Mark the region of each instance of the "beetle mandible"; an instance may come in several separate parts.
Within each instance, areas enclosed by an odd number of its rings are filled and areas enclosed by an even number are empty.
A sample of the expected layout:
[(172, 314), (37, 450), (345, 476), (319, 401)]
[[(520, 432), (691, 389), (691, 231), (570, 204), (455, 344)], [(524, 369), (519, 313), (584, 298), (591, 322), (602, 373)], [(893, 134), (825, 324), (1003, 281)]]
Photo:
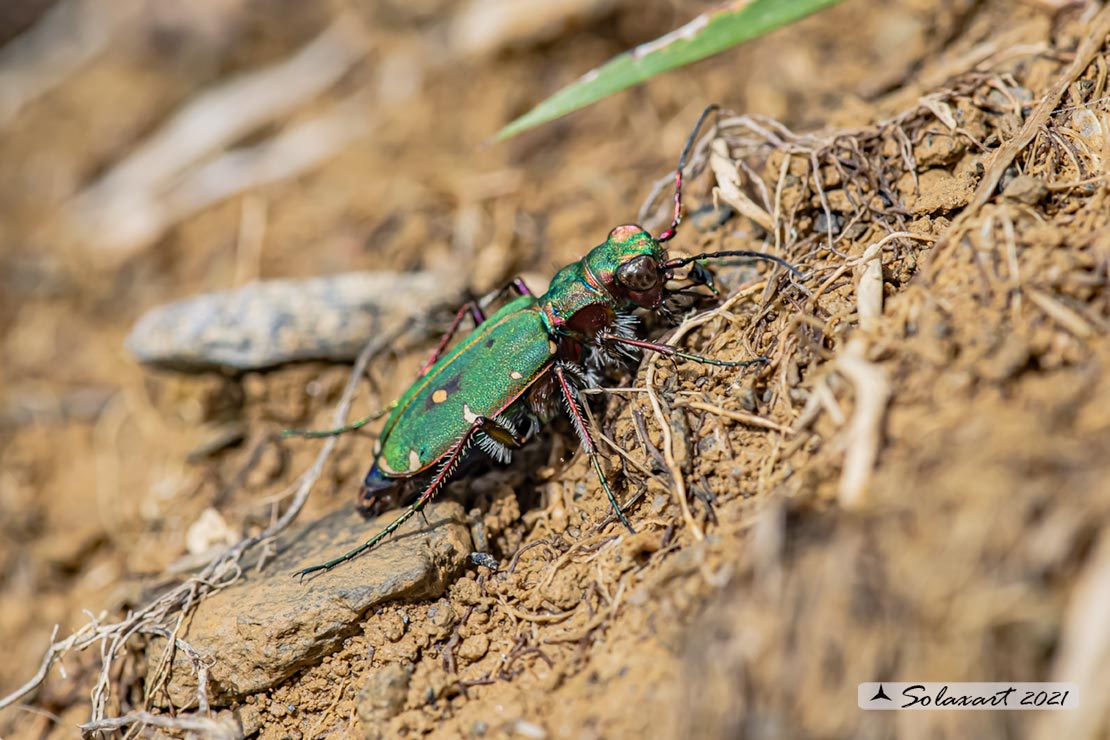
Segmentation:
[[(466, 302), (406, 393), (381, 412), (334, 431), (290, 433), (305, 436), (325, 436), (355, 429), (389, 413), (376, 445), (374, 460), (360, 491), (361, 502), (373, 501), (379, 493), (405, 483), (421, 483), (420, 495), (391, 523), (360, 546), (332, 560), (299, 571), (299, 576), (332, 568), (376, 546), (427, 505), (442, 490), (475, 447), (497, 462), (508, 462), (512, 450), (520, 448), (539, 425), (553, 419), (562, 405), (620, 523), (634, 533), (600, 466), (597, 446), (586, 422), (580, 390), (598, 386), (603, 369), (641, 349), (710, 365), (740, 367), (765, 360), (726, 361), (702, 357), (669, 345), (638, 339), (634, 309), (659, 310), (667, 298), (679, 292), (665, 287), (679, 267), (694, 266), (685, 279), (714, 289), (710, 273), (700, 266), (699, 260), (735, 256), (768, 260), (798, 274), (786, 260), (758, 252), (734, 250), (670, 259), (664, 244), (675, 236), (682, 219), (682, 178), (688, 155), (706, 118), (719, 107), (711, 104), (703, 111), (684, 146), (675, 175), (674, 215), (670, 226), (656, 238), (638, 225), (618, 226), (586, 256), (557, 272), (544, 295), (536, 296), (518, 276), (498, 293), (517, 296), (487, 318), (477, 301)], [(453, 348), (446, 348), (468, 314), (477, 327)]]

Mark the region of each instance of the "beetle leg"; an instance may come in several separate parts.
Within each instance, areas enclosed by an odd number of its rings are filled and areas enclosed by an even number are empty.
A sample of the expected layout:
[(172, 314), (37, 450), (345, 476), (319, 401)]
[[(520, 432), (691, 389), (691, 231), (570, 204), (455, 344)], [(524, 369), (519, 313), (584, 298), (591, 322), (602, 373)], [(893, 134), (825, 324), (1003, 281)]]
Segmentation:
[(358, 420), (337, 428), (326, 430), (307, 430), (287, 429), (282, 432), (282, 438), (295, 437), (315, 438), (337, 436), (360, 428), (392, 412), (397, 404), (396, 400), (386, 407)]
[(660, 242), (666, 242), (675, 236), (678, 227), (682, 220), (681, 196), (682, 192), (683, 171), (688, 157), (703, 123), (710, 113), (721, 110), (717, 104), (711, 104), (704, 109), (689, 136), (681, 153), (675, 176), (674, 214), (671, 226), (656, 238)]
[(517, 291), (518, 295), (522, 296), (525, 295), (534, 295), (533, 291), (526, 285), (521, 276), (516, 276), (506, 288), (506, 290), (511, 287), (513, 289)]
[[(486, 318), (485, 314), (478, 302), (472, 300), (464, 304), (457, 313), (450, 327), (441, 339), (432, 355), (424, 364), (418, 374), (418, 378), (423, 377), (434, 364), (439, 360), (450, 341), (457, 332), (465, 315), (470, 314), (476, 326), (484, 322)], [(497, 300), (510, 291), (515, 291), (519, 296), (533, 294), (521, 277), (517, 276), (497, 292), (493, 300)]]
[(526, 295), (534, 295), (533, 291), (528, 287), (521, 276), (516, 276), (496, 292), (490, 301), (495, 301), (502, 298), (511, 291), (516, 293), (518, 297)]
[(512, 443), (523, 444), (524, 440), (518, 433), (505, 427), (496, 420), (479, 416), (445, 455), (442, 463), (417, 500), (381, 531), (359, 546), (341, 556), (322, 564), (303, 569), (296, 574), (300, 576), (323, 570), (327, 570), (352, 559), (369, 550), (388, 537), (415, 514), (422, 513), (428, 502), (436, 496), (450, 480), (460, 462), (478, 433), (483, 433), (495, 438), (508, 440)]
[(651, 342), (623, 337), (607, 333), (601, 333), (596, 337), (602, 341), (624, 344), (660, 353), (669, 356), (678, 357), (692, 361), (710, 365), (730, 367), (743, 367), (754, 364), (769, 362), (769, 358), (761, 356), (750, 360), (738, 361), (719, 360), (689, 353), (671, 345)]
[(443, 336), (432, 354), (418, 372), (417, 378), (422, 378), (439, 359), (442, 355), (448, 344), (458, 330), (465, 315), (470, 314), (476, 326), (484, 322), (486, 317), (478, 303), (472, 300), (465, 303), (458, 311), (451, 325)]
[(518, 449), (524, 445), (526, 437), (520, 433), (508, 418), (499, 415), (490, 420), (482, 429), (482, 434), (476, 438), (477, 446), (494, 460), (502, 464), (510, 462), (512, 449)]
[(568, 413), (576, 431), (614, 511), (621, 522), (632, 534), (636, 533), (621, 509), (600, 465), (596, 446), (588, 429), (577, 387), (568, 379), (566, 369), (561, 365), (555, 365), (554, 371), (566, 404)]

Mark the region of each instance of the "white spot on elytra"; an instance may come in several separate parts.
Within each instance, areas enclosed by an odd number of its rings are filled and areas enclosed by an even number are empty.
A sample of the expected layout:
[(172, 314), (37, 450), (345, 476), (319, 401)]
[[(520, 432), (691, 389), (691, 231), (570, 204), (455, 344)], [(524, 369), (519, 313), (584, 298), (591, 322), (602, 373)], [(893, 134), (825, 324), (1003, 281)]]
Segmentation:
[(420, 467), (420, 458), (415, 449), (409, 451), (409, 471), (414, 471)]
[(510, 377), (513, 379), (518, 380), (522, 378), (522, 374), (515, 370), (510, 372)]
[(468, 405), (464, 404), (463, 409), (463, 414), (464, 418), (468, 423), (472, 423), (478, 419), (478, 415), (473, 413)]

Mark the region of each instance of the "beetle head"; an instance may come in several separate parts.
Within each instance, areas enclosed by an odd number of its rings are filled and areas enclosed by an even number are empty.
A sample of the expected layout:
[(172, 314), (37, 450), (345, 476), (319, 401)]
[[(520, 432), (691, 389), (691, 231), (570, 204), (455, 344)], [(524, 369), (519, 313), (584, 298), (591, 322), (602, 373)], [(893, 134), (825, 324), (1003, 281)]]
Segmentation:
[(656, 308), (662, 300), (665, 282), (671, 276), (666, 268), (667, 252), (660, 242), (639, 226), (625, 225), (613, 229), (604, 243), (593, 249), (585, 258), (586, 267), (608, 293), (621, 304), (650, 308)]

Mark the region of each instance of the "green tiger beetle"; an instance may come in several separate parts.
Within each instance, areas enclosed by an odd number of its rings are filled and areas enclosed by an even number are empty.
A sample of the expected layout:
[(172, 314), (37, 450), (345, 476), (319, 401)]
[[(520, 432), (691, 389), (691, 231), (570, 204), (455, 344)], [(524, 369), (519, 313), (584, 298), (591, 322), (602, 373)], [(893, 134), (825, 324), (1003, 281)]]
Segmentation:
[[(363, 507), (369, 507), (383, 493), (401, 486), (420, 486), (418, 498), (393, 521), (359, 547), (333, 560), (298, 571), (300, 575), (331, 569), (375, 547), (425, 506), (442, 490), (463, 463), (477, 451), (502, 464), (563, 407), (619, 521), (634, 533), (600, 465), (597, 446), (586, 422), (580, 390), (598, 386), (605, 371), (645, 350), (704, 364), (741, 368), (767, 359), (728, 361), (702, 357), (670, 345), (637, 339), (635, 310), (662, 311), (667, 299), (699, 284), (716, 293), (711, 274), (699, 261), (725, 257), (749, 257), (773, 262), (800, 276), (789, 262), (764, 253), (736, 250), (670, 259), (664, 244), (675, 236), (682, 217), (682, 174), (691, 149), (704, 122), (718, 106), (712, 104), (703, 111), (684, 146), (675, 176), (674, 215), (670, 226), (656, 238), (636, 224), (615, 227), (603, 243), (557, 273), (544, 294), (537, 297), (519, 277), (499, 291), (498, 298), (514, 292), (517, 296), (489, 317), (475, 300), (464, 305), (408, 390), (385, 410), (338, 429), (319, 432), (286, 432), (290, 435), (319, 437), (342, 433), (389, 414), (375, 447), (374, 460), (359, 493)], [(448, 351), (447, 346), (467, 315), (472, 316), (476, 329)], [(676, 269), (691, 266), (684, 289), (667, 289)]]

